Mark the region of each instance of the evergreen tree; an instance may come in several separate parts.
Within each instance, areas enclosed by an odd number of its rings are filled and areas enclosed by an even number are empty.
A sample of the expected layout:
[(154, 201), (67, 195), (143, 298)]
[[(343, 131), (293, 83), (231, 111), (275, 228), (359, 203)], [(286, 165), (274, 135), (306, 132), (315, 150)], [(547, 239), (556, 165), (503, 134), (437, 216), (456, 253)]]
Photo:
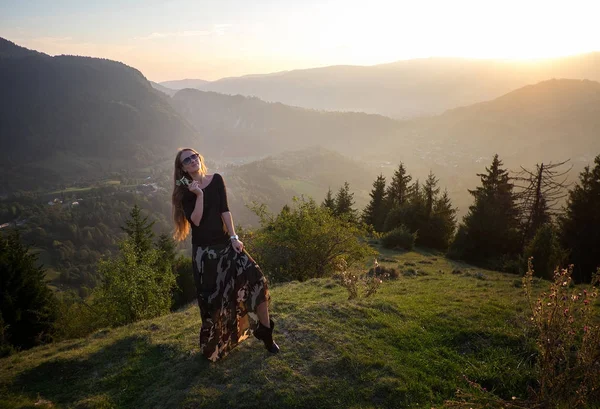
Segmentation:
[(353, 207), (355, 203), (354, 200), (354, 193), (350, 193), (350, 187), (348, 182), (345, 182), (343, 187), (341, 187), (336, 196), (335, 201), (335, 206), (334, 215), (349, 221), (353, 222), (357, 220), (357, 211)]
[(588, 165), (580, 175), (579, 182), (569, 193), (564, 216), (560, 217), (561, 241), (563, 247), (570, 250), (570, 263), (574, 264), (573, 278), (578, 282), (589, 282), (593, 274), (600, 265), (600, 154), (595, 158), (593, 170)]
[(1, 326), (0, 330), (3, 334), (4, 341), (18, 348), (29, 348), (50, 339), (50, 333), (56, 317), (56, 298), (44, 280), (45, 272), (42, 268), (37, 266), (37, 257), (29, 253), (28, 248), (21, 243), (19, 232), (13, 231), (5, 235), (0, 235), (0, 308)]
[(424, 208), (424, 197), (422, 189), (420, 183), (421, 182), (417, 179), (409, 188), (408, 195), (409, 201), (414, 205), (418, 207), (423, 206)]
[(495, 154), (490, 168), (486, 168), (487, 173), (477, 175), (481, 178), (481, 186), (469, 191), (474, 197), (475, 203), (471, 205), (467, 214), (452, 245), (449, 253), (451, 257), (474, 261), (494, 263), (496, 268), (502, 267), (499, 263), (501, 259), (507, 256), (513, 256), (520, 251), (518, 236), (518, 212), (516, 208), (512, 185), (509, 178), (508, 171), (502, 168), (502, 163)]
[(172, 271), (174, 271), (176, 255), (176, 244), (170, 235), (163, 233), (159, 237), (156, 244), (156, 249), (158, 253), (157, 267), (162, 270), (169, 269)]
[(329, 188), (327, 194), (323, 203), (322, 202), (322, 206), (328, 209), (333, 213), (335, 212), (336, 205), (335, 203), (335, 199), (333, 198), (333, 194), (331, 190), (331, 188)]
[(152, 247), (152, 240), (154, 236), (152, 229), (155, 221), (148, 221), (148, 216), (142, 217), (140, 209), (136, 203), (130, 213), (130, 218), (125, 222), (126, 226), (120, 228), (127, 233), (132, 244), (136, 255), (140, 256), (148, 252)]
[(433, 210), (434, 203), (436, 200), (440, 190), (440, 188), (436, 186), (438, 185), (438, 180), (435, 176), (432, 171), (430, 171), (423, 190), (423, 194), (425, 201), (425, 214), (428, 219), (431, 215)]
[(456, 230), (456, 216), (457, 210), (453, 206), (446, 190), (444, 190), (442, 196), (436, 199), (433, 208), (432, 223), (436, 232), (437, 241), (430, 247), (446, 250), (449, 246)]
[(383, 175), (379, 175), (373, 184), (373, 189), (370, 194), (371, 200), (370, 202), (363, 211), (362, 219), (364, 223), (373, 226), (375, 230), (379, 232), (383, 231), (384, 223), (386, 215), (386, 208), (387, 210), (386, 201), (385, 178)]
[(388, 209), (395, 207), (399, 207), (406, 203), (408, 199), (410, 191), (409, 185), (412, 179), (411, 175), (408, 175), (402, 162), (400, 162), (398, 169), (395, 171), (386, 193), (388, 201)]

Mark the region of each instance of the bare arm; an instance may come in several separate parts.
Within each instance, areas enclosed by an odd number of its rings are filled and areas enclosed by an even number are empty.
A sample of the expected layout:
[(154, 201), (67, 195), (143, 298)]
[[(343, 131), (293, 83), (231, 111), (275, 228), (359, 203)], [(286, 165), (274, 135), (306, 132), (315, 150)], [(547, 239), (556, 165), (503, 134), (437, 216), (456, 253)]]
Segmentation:
[[(236, 236), (235, 230), (231, 213), (228, 211), (222, 213), (222, 218), (228, 231), (230, 236)], [(233, 248), (236, 252), (241, 253), (244, 247), (243, 242), (236, 238), (232, 238), (231, 243)]]
[(232, 215), (230, 211), (226, 211), (228, 212), (223, 212), (221, 216), (225, 225), (230, 236), (232, 236), (236, 235), (233, 220)]
[(196, 194), (196, 198), (195, 205), (194, 209), (190, 217), (191, 220), (195, 226), (199, 226), (201, 220), (203, 215), (203, 191), (199, 187), (197, 181), (193, 181), (188, 188), (192, 193)]

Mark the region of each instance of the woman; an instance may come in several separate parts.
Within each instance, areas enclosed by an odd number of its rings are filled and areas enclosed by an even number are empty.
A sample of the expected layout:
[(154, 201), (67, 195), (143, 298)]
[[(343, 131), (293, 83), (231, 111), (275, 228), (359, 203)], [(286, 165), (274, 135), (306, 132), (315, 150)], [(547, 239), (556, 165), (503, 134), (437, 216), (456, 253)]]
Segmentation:
[(179, 149), (175, 159), (174, 170), (175, 185), (172, 196), (175, 231), (174, 238), (178, 241), (185, 239), (189, 233), (191, 225), (193, 251), (192, 255), (194, 277), (202, 321), (200, 332), (200, 347), (204, 355), (213, 362), (221, 358), (253, 332), (254, 336), (263, 341), (267, 350), (272, 353), (277, 353), (279, 348), (272, 338), (274, 323), (269, 317), (268, 307), (269, 293), (265, 278), (258, 266), (245, 250), (235, 231), (232, 216), (229, 210), (223, 178), (217, 173), (209, 175), (205, 166), (203, 157), (192, 148)]

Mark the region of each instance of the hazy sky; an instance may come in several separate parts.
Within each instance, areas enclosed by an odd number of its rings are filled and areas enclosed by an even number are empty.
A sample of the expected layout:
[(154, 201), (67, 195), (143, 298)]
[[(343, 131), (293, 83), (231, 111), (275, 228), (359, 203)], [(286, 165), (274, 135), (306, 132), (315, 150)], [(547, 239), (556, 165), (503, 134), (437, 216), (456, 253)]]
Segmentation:
[(108, 58), (121, 61), (138, 69), (150, 80), (159, 81), (188, 78), (215, 79), (224, 77), (339, 64), (368, 65), (428, 56), (457, 56), (483, 58), (527, 58), (557, 56), (600, 50), (600, 0), (497, 0), (415, 0), (408, 2), (397, 0), (384, 1), (380, 0), (280, 0), (276, 1), (240, 0), (146, 0), (142, 1), (120, 0), (89, 1), (83, 0), (0, 0), (0, 36), (25, 47), (51, 54), (74, 54)]

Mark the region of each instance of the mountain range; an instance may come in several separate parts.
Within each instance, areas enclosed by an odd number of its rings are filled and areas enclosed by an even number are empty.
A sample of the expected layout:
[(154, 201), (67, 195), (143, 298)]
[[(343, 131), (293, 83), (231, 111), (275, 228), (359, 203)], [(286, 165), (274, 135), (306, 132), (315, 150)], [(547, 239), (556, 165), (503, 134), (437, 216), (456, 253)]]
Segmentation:
[(160, 83), (171, 89), (193, 88), (233, 95), (253, 96), (269, 102), (279, 102), (289, 105), (314, 109), (374, 113), (401, 119), (440, 114), (449, 109), (493, 99), (523, 86), (554, 78), (586, 79), (600, 81), (600, 52), (574, 56), (526, 61), (449, 58), (434, 58), (416, 59), (371, 66), (337, 66), (281, 72), (269, 74), (226, 78), (215, 81), (192, 80), (172, 81)]
[(111, 170), (149, 166), (158, 158), (180, 146), (198, 142), (198, 133), (172, 107), (166, 96), (156, 91), (139, 71), (118, 62), (103, 59), (62, 55), (54, 57), (20, 47), (7, 40), (0, 39), (0, 139), (2, 147), (0, 154), (0, 171), (4, 175), (0, 194), (17, 189), (33, 189), (58, 183), (95, 177)]
[[(0, 168), (3, 178), (0, 195), (17, 190), (36, 190), (80, 180), (100, 179), (112, 171), (153, 169), (159, 163), (169, 164), (177, 147), (190, 146), (197, 148), (215, 165), (213, 169), (225, 172), (233, 194), (246, 200), (271, 200), (276, 208), (297, 193), (310, 194), (320, 201), (329, 187), (336, 191), (346, 180), (357, 193), (357, 203), (364, 203), (373, 181), (380, 172), (389, 178), (401, 160), (413, 178), (423, 180), (431, 170), (439, 177), (441, 186), (448, 188), (455, 204), (464, 210), (472, 200), (466, 191), (478, 184), (478, 176), (496, 152), (509, 168), (532, 167), (535, 163), (571, 159), (574, 166), (571, 179), (600, 152), (600, 83), (591, 80), (551, 79), (528, 85), (487, 101), (447, 110), (439, 115), (402, 121), (380, 115), (357, 112), (333, 112), (295, 107), (239, 95), (233, 96), (191, 89), (180, 90), (171, 97), (152, 88), (152, 84), (136, 69), (114, 61), (76, 56), (50, 56), (20, 47), (6, 40), (0, 40), (0, 140)], [(421, 98), (427, 99), (432, 80), (424, 71)], [(576, 66), (574, 57), (557, 67), (567, 68)], [(580, 61), (590, 61), (595, 55), (580, 56)], [(482, 79), (481, 88), (490, 88)], [(273, 76), (255, 76), (265, 80)]]

